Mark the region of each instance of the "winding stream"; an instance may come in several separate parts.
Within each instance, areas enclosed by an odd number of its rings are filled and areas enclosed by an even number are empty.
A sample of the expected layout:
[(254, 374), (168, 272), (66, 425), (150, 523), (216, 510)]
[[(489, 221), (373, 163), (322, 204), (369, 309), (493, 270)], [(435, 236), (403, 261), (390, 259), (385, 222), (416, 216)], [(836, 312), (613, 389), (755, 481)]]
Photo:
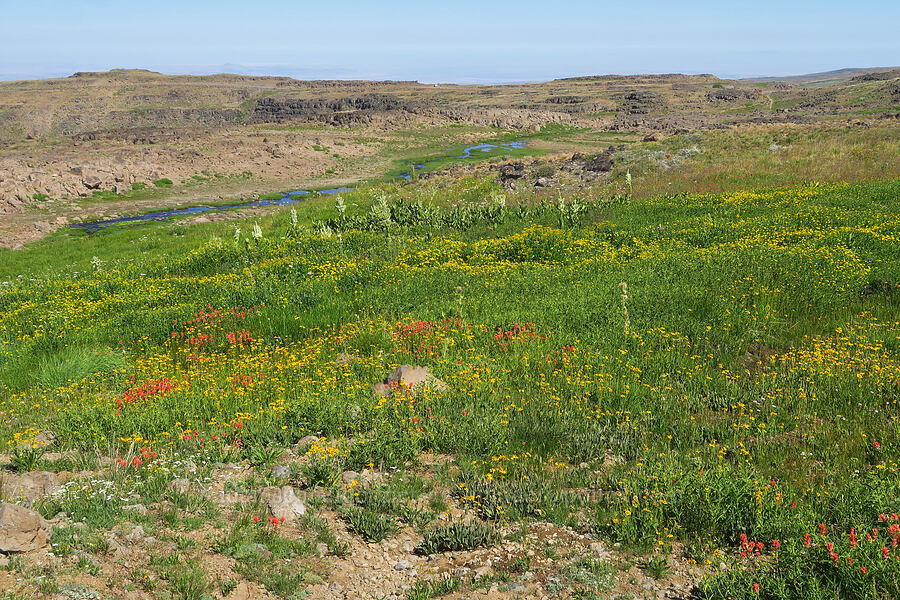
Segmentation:
[[(172, 216), (188, 214), (194, 214), (226, 210), (236, 208), (292, 204), (300, 201), (296, 198), (315, 192), (305, 190), (298, 190), (282, 194), (281, 199), (271, 200), (258, 200), (225, 205), (207, 206), (200, 206), (176, 209), (154, 211), (138, 215), (71, 224), (70, 228), (83, 229), (93, 232), (118, 223), (153, 221), (160, 221), (165, 220)], [(352, 191), (352, 188), (345, 187), (317, 190), (317, 194), (332, 195)]]
[[(102, 220), (84, 222), (71, 224), (70, 228), (83, 229), (91, 233), (112, 225), (121, 223), (155, 221), (163, 221), (172, 216), (213, 212), (238, 208), (293, 204), (300, 201), (300, 197), (315, 193), (325, 195), (332, 195), (352, 191), (349, 187), (334, 188), (314, 191), (300, 190), (284, 193), (281, 198), (273, 200), (258, 200), (225, 205), (203, 206), (154, 211), (138, 215)], [(470, 146), (463, 148), (462, 154), (454, 158), (476, 158), (479, 152), (488, 153), (496, 149), (507, 150), (521, 149), (525, 147), (527, 140), (508, 141), (495, 144), (483, 143)], [(413, 171), (421, 169), (428, 165), (444, 160), (443, 158), (436, 158), (425, 163), (409, 164), (410, 171), (396, 176), (408, 180), (412, 178)]]

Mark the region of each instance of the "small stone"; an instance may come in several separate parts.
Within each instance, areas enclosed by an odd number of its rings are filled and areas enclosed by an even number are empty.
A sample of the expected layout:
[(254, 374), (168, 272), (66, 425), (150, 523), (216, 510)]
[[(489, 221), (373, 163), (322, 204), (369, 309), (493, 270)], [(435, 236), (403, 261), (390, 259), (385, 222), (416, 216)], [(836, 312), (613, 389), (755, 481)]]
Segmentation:
[(344, 484), (349, 484), (353, 481), (360, 479), (360, 474), (354, 471), (346, 471), (341, 474), (341, 482)]
[(608, 550), (599, 542), (595, 542), (590, 545), (591, 550), (600, 558), (608, 558), (610, 555)]
[(191, 486), (191, 481), (186, 478), (179, 478), (181, 479), (176, 479), (168, 483), (167, 488), (178, 492), (185, 493), (189, 491)]
[(297, 444), (301, 447), (312, 444), (319, 441), (318, 437), (314, 435), (309, 435), (302, 438)]
[(727, 564), (723, 561), (719, 563), (719, 566), (720, 570), (727, 570), (728, 568)]
[(284, 486), (274, 493), (268, 501), (268, 506), (274, 517), (279, 519), (290, 520), (303, 516), (307, 510), (305, 504), (295, 494), (293, 490), (290, 486)]
[(286, 478), (291, 476), (291, 470), (289, 466), (285, 465), (274, 465), (271, 470), (271, 476), (278, 478)]
[(125, 539), (133, 543), (139, 542), (144, 540), (145, 536), (144, 528), (139, 525), (134, 527), (130, 533), (124, 537)]
[(148, 509), (144, 505), (140, 504), (136, 504), (132, 505), (123, 506), (121, 510), (127, 511), (131, 511), (136, 512), (142, 515), (148, 514)]
[(412, 566), (409, 562), (405, 560), (400, 560), (402, 561), (397, 562), (394, 567), (395, 570), (400, 571), (407, 570), (412, 568)]
[(526, 591), (526, 587), (520, 583), (511, 583), (508, 588), (508, 591), (515, 593), (521, 593)]
[(329, 548), (327, 544), (321, 542), (316, 545), (316, 549), (317, 553), (321, 556), (326, 556), (329, 552)]

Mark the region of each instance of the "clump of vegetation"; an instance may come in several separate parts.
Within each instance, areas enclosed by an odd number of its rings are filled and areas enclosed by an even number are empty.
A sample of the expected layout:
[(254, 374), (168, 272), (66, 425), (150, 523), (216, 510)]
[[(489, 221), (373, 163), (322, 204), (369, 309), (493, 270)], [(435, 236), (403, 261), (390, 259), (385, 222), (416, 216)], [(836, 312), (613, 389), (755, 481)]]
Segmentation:
[(426, 532), (423, 540), (415, 549), (417, 554), (427, 555), (450, 551), (471, 550), (480, 547), (491, 547), (500, 540), (500, 536), (496, 529), (490, 526), (476, 521), (471, 522), (455, 522), (448, 525), (439, 526)]
[(551, 164), (543, 164), (538, 167), (535, 171), (535, 176), (538, 178), (547, 178), (555, 176), (556, 171), (555, 167)]
[(417, 581), (415, 585), (407, 593), (407, 600), (427, 600), (447, 595), (459, 589), (462, 583), (458, 578), (446, 577), (429, 581)]
[(175, 184), (171, 179), (167, 178), (161, 178), (151, 182), (158, 188), (167, 188), (171, 187)]
[(355, 506), (351, 506), (343, 510), (343, 516), (350, 530), (358, 534), (367, 542), (376, 543), (398, 532), (400, 528), (392, 516), (378, 513), (371, 510)]

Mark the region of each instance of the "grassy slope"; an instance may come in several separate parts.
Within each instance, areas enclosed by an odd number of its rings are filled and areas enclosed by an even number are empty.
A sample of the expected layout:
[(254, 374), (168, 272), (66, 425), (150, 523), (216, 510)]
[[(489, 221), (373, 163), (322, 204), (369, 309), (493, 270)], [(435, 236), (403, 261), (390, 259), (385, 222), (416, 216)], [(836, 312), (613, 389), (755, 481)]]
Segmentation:
[[(898, 510), (900, 339), (899, 180), (728, 194), (602, 200), (566, 222), (552, 205), (489, 211), (480, 202), (497, 191), (494, 183), (470, 179), (442, 191), (438, 213), (409, 203), (389, 205), (395, 225), (385, 225), (366, 191), (347, 196), (348, 215), (370, 231), (344, 231), (330, 198), (299, 206), (300, 229), (290, 230), (287, 210), (261, 220), (264, 239), (232, 241), (226, 228), (154, 225), (78, 240), (50, 240), (1, 264), (0, 281), (27, 275), (0, 292), (0, 397), (7, 420), (0, 435), (19, 440), (28, 425), (53, 429), (65, 444), (89, 450), (139, 435), (162, 453), (192, 451), (180, 438), (184, 430), (210, 431), (210, 423), (242, 422), (247, 451), (295, 441), (310, 432), (350, 440), (344, 468), (398, 464), (425, 450), (456, 455), (466, 484), (485, 502), (509, 503), (510, 519), (543, 517), (583, 527), (637, 549), (668, 548), (678, 539), (695, 559), (749, 567), (739, 558), (741, 532), (764, 543), (767, 554), (780, 539), (780, 560), (757, 572), (740, 567), (705, 582), (708, 597), (753, 597), (752, 581), (792, 598), (811, 597), (817, 585), (825, 596), (876, 598), (894, 594), (894, 563), (880, 560), (880, 545), (848, 547), (848, 530), (878, 526), (878, 515)], [(429, 393), (414, 402), (401, 393), (385, 404), (369, 397), (369, 385), (401, 363), (426, 364), (452, 387), (445, 395)], [(167, 378), (181, 382), (175, 392), (116, 407), (134, 375), (136, 383)], [(864, 586), (856, 569), (834, 570), (822, 546), (828, 538), (870, 570)], [(603, 491), (575, 502), (552, 495), (558, 485)], [(827, 524), (817, 552), (805, 552), (802, 536), (820, 523)], [(516, 499), (516, 487), (526, 473), (543, 501)], [(303, 233), (303, 225), (332, 217), (332, 237)], [(248, 331), (255, 343), (229, 344), (226, 332)], [(188, 324), (210, 307), (229, 314)], [(334, 366), (340, 351), (360, 358), (347, 367)], [(550, 476), (546, 460), (566, 475), (565, 483)], [(503, 517), (483, 507), (477, 510), (487, 521)]]

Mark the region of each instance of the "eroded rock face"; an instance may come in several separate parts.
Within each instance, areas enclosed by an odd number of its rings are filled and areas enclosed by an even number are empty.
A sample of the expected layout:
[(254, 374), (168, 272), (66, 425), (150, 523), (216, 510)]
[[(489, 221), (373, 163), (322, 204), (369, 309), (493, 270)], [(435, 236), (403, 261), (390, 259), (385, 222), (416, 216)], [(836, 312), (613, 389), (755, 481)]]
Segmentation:
[(36, 511), (17, 505), (2, 503), (0, 507), (0, 552), (8, 553), (15, 552), (26, 552), (38, 549), (47, 545), (52, 527)]

